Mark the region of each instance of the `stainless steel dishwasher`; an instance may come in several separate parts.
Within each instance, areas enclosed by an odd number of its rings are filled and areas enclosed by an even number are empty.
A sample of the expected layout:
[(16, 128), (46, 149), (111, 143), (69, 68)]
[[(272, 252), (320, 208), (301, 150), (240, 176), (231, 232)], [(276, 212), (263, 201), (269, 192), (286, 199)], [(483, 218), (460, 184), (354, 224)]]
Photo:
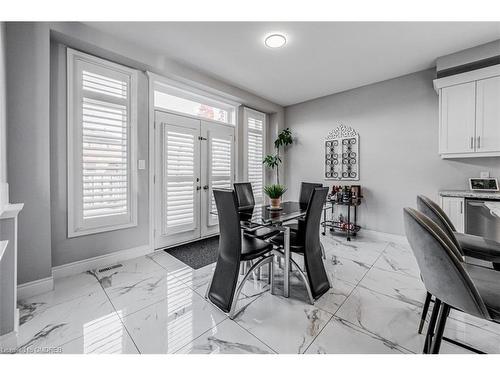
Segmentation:
[(500, 242), (500, 218), (492, 213), (488, 207), (486, 207), (485, 202), (493, 202), (500, 203), (499, 200), (478, 199), (472, 198), (465, 198), (465, 233), (479, 236)]

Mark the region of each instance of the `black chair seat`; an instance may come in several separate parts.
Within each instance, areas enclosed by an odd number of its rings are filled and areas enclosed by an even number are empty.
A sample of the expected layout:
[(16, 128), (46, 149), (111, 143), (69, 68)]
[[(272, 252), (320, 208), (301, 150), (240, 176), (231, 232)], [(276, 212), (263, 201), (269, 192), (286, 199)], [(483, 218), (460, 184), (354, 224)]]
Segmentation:
[[(290, 232), (290, 251), (297, 253), (304, 253), (305, 249), (305, 245), (303, 240), (300, 239), (297, 232), (291, 231)], [(283, 247), (284, 245), (284, 234), (282, 231), (281, 233), (274, 237), (270, 240), (274, 245)]]
[(500, 243), (493, 240), (488, 239), (478, 236), (466, 234), (455, 232), (454, 234), (460, 245), (465, 255), (474, 258), (489, 261), (496, 263), (500, 263)]
[(500, 323), (500, 273), (494, 270), (479, 266), (472, 265), (464, 263), (465, 268), (479, 292), (490, 314), (491, 318)]
[(245, 261), (252, 260), (261, 256), (271, 251), (272, 249), (272, 244), (257, 238), (245, 235), (242, 241), (241, 260)]

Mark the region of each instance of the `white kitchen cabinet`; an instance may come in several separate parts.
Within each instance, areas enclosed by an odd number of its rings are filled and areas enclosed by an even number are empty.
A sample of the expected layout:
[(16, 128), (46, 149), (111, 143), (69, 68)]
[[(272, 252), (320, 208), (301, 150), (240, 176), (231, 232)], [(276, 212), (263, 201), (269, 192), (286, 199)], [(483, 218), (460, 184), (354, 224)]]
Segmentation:
[(454, 85), (440, 89), (440, 133), (439, 152), (442, 154), (454, 154), (475, 153), (475, 110), (476, 86), (475, 82), (469, 82), (467, 83)]
[(490, 78), (477, 81), (476, 86), (476, 143), (476, 153), (487, 153), (500, 151), (500, 76)]
[(464, 233), (465, 222), (464, 209), (465, 207), (464, 202), (464, 198), (456, 197), (441, 197), (441, 207), (447, 215), (455, 227), (457, 232)]

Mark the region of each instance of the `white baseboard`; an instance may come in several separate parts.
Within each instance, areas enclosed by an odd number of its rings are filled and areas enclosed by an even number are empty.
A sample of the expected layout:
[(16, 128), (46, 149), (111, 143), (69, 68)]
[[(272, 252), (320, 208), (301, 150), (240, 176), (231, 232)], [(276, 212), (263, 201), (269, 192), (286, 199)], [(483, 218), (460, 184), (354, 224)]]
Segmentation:
[(53, 290), (54, 282), (53, 276), (33, 281), (18, 285), (17, 290), (17, 299), (20, 300), (35, 296), (41, 294), (48, 292)]
[(115, 263), (124, 261), (145, 255), (153, 252), (152, 246), (146, 245), (137, 247), (123, 250), (122, 250), (92, 258), (74, 262), (58, 266), (52, 268), (53, 278), (57, 279), (78, 274), (93, 269), (114, 264)]
[(404, 245), (408, 245), (408, 242), (406, 236), (388, 233), (372, 230), (366, 229), (362, 229), (360, 232), (361, 235), (371, 238), (381, 240), (390, 241), (395, 243)]

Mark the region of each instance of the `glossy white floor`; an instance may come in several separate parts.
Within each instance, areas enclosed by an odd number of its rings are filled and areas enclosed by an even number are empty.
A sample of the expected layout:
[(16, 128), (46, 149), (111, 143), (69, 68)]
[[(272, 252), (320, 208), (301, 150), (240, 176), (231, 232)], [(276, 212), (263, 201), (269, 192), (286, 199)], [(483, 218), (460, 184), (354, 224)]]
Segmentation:
[[(328, 235), (322, 238), (327, 254), (326, 267), (333, 283), (332, 289), (312, 306), (305, 302), (305, 290), (297, 278), (292, 277), (291, 298), (281, 297), (281, 270), (277, 271), (275, 295), (270, 294), (264, 282), (250, 281), (240, 301), (243, 310), (233, 322), (203, 299), (213, 264), (195, 271), (163, 251), (122, 263), (122, 267), (103, 272), (93, 271), (56, 281), (54, 291), (20, 302), (21, 324), (18, 335), (0, 341), (1, 352), (37, 353), (309, 353), (421, 353), (424, 337), (416, 332), (425, 294), (416, 263), (408, 247), (381, 240), (359, 237), (350, 242)], [(500, 325), (489, 324), (454, 311), (447, 325), (445, 335), (489, 353), (500, 353)], [(443, 342), (442, 353), (469, 353), (463, 349)]]

